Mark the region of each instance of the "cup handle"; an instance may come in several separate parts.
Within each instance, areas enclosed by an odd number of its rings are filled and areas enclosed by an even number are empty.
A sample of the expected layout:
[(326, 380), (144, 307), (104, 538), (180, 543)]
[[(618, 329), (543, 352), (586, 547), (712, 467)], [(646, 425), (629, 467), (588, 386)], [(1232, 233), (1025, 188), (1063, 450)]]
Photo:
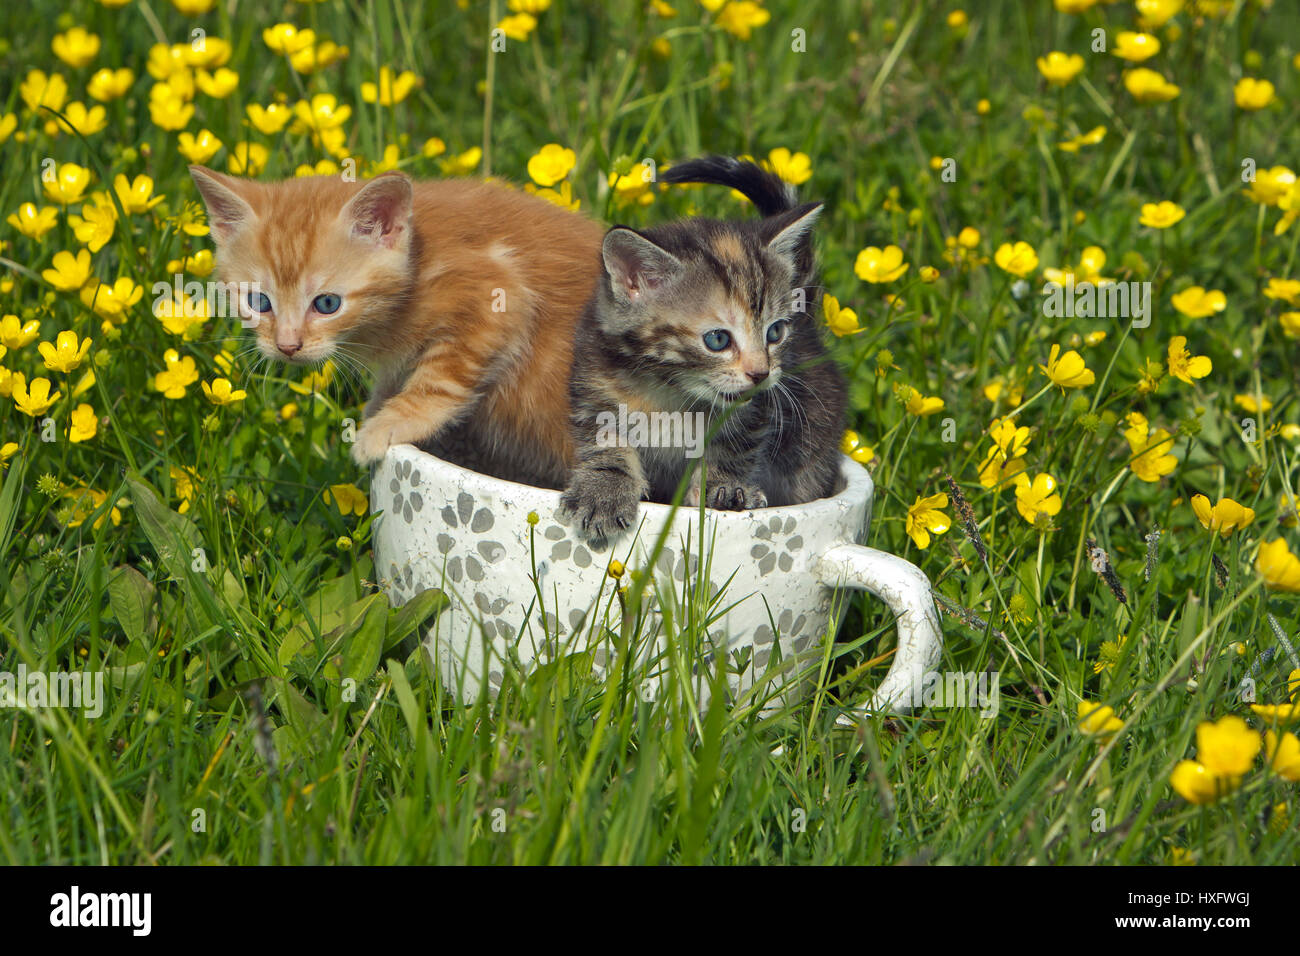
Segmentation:
[(929, 580), (919, 568), (898, 556), (864, 546), (845, 544), (832, 547), (817, 563), (816, 572), (826, 587), (851, 587), (864, 589), (887, 604), (896, 617), (898, 647), (890, 669), (868, 704), (840, 717), (838, 723), (852, 726), (857, 718), (885, 712), (905, 713), (913, 709), (915, 691), (922, 685), (925, 673), (938, 663), (942, 648), (942, 634)]

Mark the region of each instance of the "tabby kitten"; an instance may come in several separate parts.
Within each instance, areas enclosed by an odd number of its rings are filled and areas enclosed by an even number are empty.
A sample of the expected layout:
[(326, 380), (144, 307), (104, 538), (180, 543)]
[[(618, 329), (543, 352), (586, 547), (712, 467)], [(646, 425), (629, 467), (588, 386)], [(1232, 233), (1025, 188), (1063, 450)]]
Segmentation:
[(574, 325), (596, 284), (602, 227), (537, 197), (496, 184), (462, 180), (415, 182), (395, 171), (355, 184), (336, 177), (310, 177), (269, 184), (237, 179), (194, 165), (190, 172), (206, 204), (223, 281), (258, 283), (260, 290), (240, 305), (244, 315), (257, 319), (257, 345), (266, 357), (299, 365), (318, 364), (333, 356), (342, 364), (358, 364), (373, 373), (376, 382), (351, 453), (358, 464), (375, 463), (396, 443), (417, 443), (500, 477), (558, 488), (564, 485), (573, 457), (567, 394)]
[[(613, 414), (702, 412), (714, 436), (704, 449), (706, 506), (734, 510), (804, 502), (835, 493), (839, 474), (839, 442), (845, 424), (846, 388), (841, 374), (825, 350), (814, 304), (819, 301), (810, 232), (822, 209), (821, 203), (796, 204), (793, 188), (753, 163), (712, 156), (673, 166), (661, 178), (671, 183), (702, 182), (731, 186), (752, 200), (765, 219), (739, 222), (692, 219), (640, 231), (617, 226), (606, 234), (602, 247), (604, 274), (580, 324), (575, 341), (570, 403), (579, 464), (561, 500), (561, 513), (593, 547), (602, 548), (634, 525), (640, 499), (668, 502), (692, 462), (682, 447), (630, 447), (601, 427)], [(695, 468), (686, 503), (700, 503), (700, 470)]]

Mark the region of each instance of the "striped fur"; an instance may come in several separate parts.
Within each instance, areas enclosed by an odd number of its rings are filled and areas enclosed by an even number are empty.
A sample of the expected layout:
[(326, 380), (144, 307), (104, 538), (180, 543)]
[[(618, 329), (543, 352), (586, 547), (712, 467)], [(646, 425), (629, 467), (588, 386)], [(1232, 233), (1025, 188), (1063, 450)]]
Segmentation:
[[(741, 509), (803, 502), (834, 493), (838, 479), (838, 446), (845, 420), (845, 384), (822, 344), (811, 234), (821, 204), (797, 205), (792, 188), (752, 163), (713, 157), (673, 166), (663, 178), (676, 182), (710, 182), (742, 189), (767, 216), (758, 221), (685, 220), (638, 232), (618, 227), (607, 233), (601, 250), (606, 270), (576, 332), (570, 391), (578, 465), (562, 500), (562, 515), (597, 549), (633, 528), (640, 500), (669, 501), (693, 463), (682, 448), (609, 447), (598, 442), (602, 414), (617, 414), (620, 407), (637, 412), (703, 412), (714, 435), (705, 450), (704, 503), (714, 508)], [(699, 469), (695, 469), (685, 500), (695, 505), (701, 496)], [(722, 331), (731, 342), (721, 350), (708, 348), (706, 336)]]
[[(191, 171), (208, 207), (223, 280), (258, 282), (275, 307), (256, 328), (257, 345), (267, 358), (312, 366), (333, 358), (338, 364), (361, 366), (376, 380), (352, 453), (359, 464), (374, 462), (393, 444), (410, 442), (501, 478), (562, 488), (573, 460), (567, 397), (574, 326), (599, 277), (600, 225), (503, 184), (460, 180), (417, 182), (390, 172), (367, 182), (349, 183), (338, 177), (307, 177), (276, 183), (248, 182), (194, 166)], [(342, 295), (343, 305), (333, 316), (320, 316), (311, 304), (322, 291)]]

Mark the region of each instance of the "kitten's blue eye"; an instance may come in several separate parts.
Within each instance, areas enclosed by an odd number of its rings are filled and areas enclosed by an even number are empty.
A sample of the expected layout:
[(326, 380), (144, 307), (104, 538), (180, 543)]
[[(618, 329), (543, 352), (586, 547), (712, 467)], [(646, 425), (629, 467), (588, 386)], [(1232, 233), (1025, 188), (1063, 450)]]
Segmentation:
[(272, 311), (272, 304), (270, 298), (264, 293), (250, 293), (248, 297), (248, 303), (250, 308), (254, 311), (260, 313), (266, 313)]
[(770, 344), (775, 344), (780, 342), (784, 338), (788, 323), (784, 321), (779, 321), (769, 326), (766, 335), (766, 341)]
[(330, 315), (338, 311), (341, 305), (341, 298), (338, 294), (326, 293), (317, 296), (313, 301), (313, 306), (317, 312), (323, 315)]
[(730, 333), (724, 330), (712, 330), (703, 334), (703, 341), (706, 347), (712, 351), (719, 352), (727, 348), (731, 341), (731, 337)]

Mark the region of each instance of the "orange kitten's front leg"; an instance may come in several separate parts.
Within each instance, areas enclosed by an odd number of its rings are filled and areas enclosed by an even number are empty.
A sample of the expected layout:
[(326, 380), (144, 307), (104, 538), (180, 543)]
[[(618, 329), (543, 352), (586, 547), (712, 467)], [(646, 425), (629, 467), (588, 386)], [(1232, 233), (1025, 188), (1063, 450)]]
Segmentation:
[(426, 351), (400, 391), (387, 400), (375, 413), (367, 417), (358, 432), (350, 454), (359, 465), (368, 465), (382, 459), (390, 447), (397, 444), (416, 443), (432, 437), (462, 414), (473, 397), (473, 384), (478, 378), (477, 369), (467, 366), (464, 355), (452, 356), (449, 347), (439, 344)]

